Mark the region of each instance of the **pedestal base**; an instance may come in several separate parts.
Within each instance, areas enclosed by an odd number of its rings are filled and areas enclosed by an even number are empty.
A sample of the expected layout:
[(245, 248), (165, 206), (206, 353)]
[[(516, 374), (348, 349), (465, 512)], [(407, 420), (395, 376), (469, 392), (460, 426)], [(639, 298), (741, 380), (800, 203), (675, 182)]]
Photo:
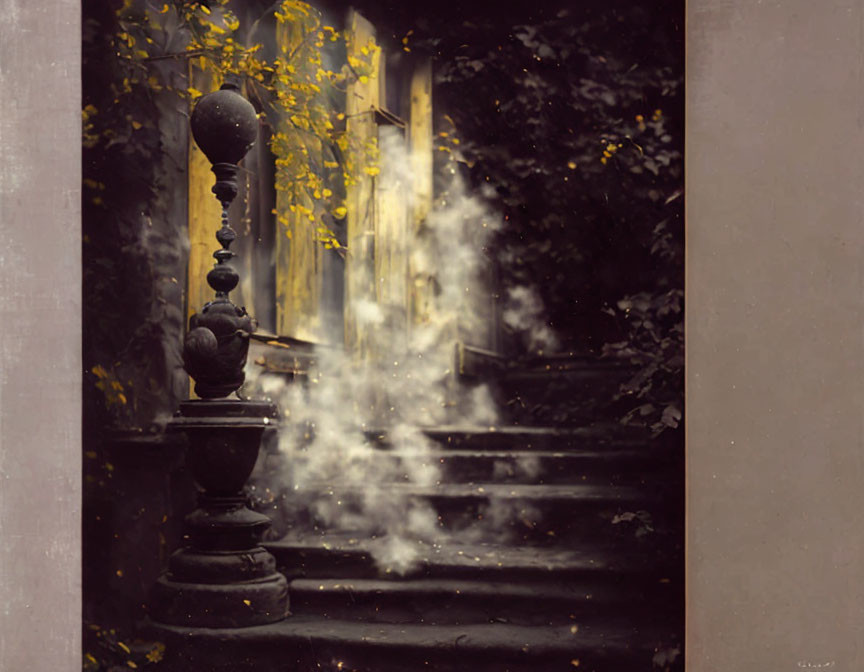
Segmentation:
[(277, 410), (270, 404), (258, 402), (200, 400), (182, 404), (178, 416), (171, 424), (172, 428), (185, 434), (190, 442), (186, 461), (203, 492), (199, 498), (199, 507), (185, 519), (189, 546), (175, 553), (170, 559), (167, 573), (156, 582), (151, 597), (151, 613), (155, 621), (168, 625), (198, 628), (241, 628), (273, 623), (284, 619), (288, 612), (287, 580), (276, 571), (274, 557), (260, 545), (263, 534), (270, 527), (270, 520), (262, 514), (250, 510), (241, 491), (254, 465), (263, 431), (274, 423)]
[(151, 601), (154, 614), (160, 622), (172, 625), (211, 628), (239, 628), (278, 622), (286, 617), (288, 604), (288, 583), (283, 575), (275, 573), (268, 577), (244, 583), (214, 584), (179, 583), (166, 576), (161, 577), (155, 585)]

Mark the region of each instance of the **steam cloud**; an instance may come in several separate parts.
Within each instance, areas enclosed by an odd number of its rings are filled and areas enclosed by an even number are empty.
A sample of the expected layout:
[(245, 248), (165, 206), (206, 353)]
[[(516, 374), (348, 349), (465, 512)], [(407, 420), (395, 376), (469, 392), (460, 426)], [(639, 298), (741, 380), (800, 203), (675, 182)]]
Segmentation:
[(502, 316), (502, 320), (506, 325), (525, 336), (530, 350), (550, 351), (555, 349), (560, 345), (557, 336), (547, 323), (544, 316), (545, 310), (542, 301), (534, 287), (518, 286), (507, 289), (507, 299)]
[[(430, 213), (425, 226), (409, 234), (410, 265), (414, 282), (433, 288), (428, 311), (406, 329), (406, 323), (392, 317), (387, 306), (365, 298), (356, 298), (350, 307), (355, 320), (374, 336), (370, 353), (362, 359), (336, 348), (319, 348), (306, 386), (249, 368), (255, 394), (267, 396), (279, 404), (284, 421), (275, 452), (257, 473), (254, 487), (258, 501), (270, 505), (276, 533), (296, 537), (326, 531), (358, 539), (375, 539), (370, 549), (380, 568), (402, 574), (412, 569), (427, 549), (459, 533), (459, 541), (485, 540), (515, 518), (535, 514), (505, 501), (494, 501), (483, 513), (483, 525), (473, 525), (457, 533), (444, 531), (435, 509), (424, 498), (413, 496), (408, 489), (433, 489), (443, 481), (439, 448), (422, 432), (425, 427), (451, 425), (487, 428), (500, 422), (490, 391), (484, 386), (466, 387), (459, 385), (454, 372), (454, 343), (461, 333), (479, 333), (489, 326), (481, 304), (491, 305), (490, 289), (483, 275), (488, 266), (486, 247), (492, 234), (501, 224), (480, 199), (469, 193), (459, 174), (452, 167), (448, 170), (447, 188)], [(382, 127), (379, 142), (383, 183), (411, 194), (411, 168), (405, 141), (397, 128)], [(531, 323), (521, 312), (537, 317), (537, 301), (524, 291), (510, 292), (522, 304), (508, 308), (510, 319), (520, 325)], [(388, 450), (374, 443), (385, 430)], [(531, 474), (537, 465), (525, 464), (518, 471)]]

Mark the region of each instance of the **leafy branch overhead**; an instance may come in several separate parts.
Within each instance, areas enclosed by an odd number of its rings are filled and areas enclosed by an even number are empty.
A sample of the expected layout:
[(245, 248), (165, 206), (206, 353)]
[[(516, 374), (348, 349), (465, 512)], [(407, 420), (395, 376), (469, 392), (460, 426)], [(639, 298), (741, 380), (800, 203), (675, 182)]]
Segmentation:
[[(329, 224), (345, 217), (345, 187), (354, 181), (352, 158), (355, 154), (365, 157), (364, 166), (372, 165), (375, 148), (354, 148), (346, 128), (343, 99), (350, 83), (368, 81), (373, 72), (373, 62), (379, 49), (373, 42), (351, 48), (350, 37), (323, 23), (320, 12), (307, 3), (291, 0), (276, 3), (263, 15), (238, 17), (230, 0), (220, 0), (206, 3), (181, 0), (159, 6), (150, 3), (128, 0), (116, 11), (118, 32), (110, 38), (122, 70), (110, 85), (115, 98), (111, 108), (135, 109), (124, 101), (164, 90), (177, 94), (179, 112), (188, 113), (188, 106), (205, 93), (194, 85), (203, 73), (213, 89), (228, 76), (241, 79), (267, 130), (268, 143), (275, 157), (277, 190), (287, 194), (286, 208), (309, 220), (327, 248), (342, 247)], [(90, 103), (84, 108), (85, 148), (124, 143), (130, 155), (136, 152), (139, 131), (156, 123), (139, 111), (119, 117)], [(287, 213), (273, 211), (278, 220), (287, 224)], [(179, 62), (187, 66), (181, 75), (171, 64)], [(143, 159), (150, 152), (139, 151)]]
[(411, 36), (411, 49), (436, 56), (436, 100), (460, 134), (461, 145), (449, 149), (464, 164), (474, 184), (504, 215), (508, 225), (500, 233), (507, 285), (536, 285), (553, 327), (574, 348), (587, 347), (597, 353), (620, 357), (639, 370), (621, 391), (619, 407), (624, 421), (650, 425), (656, 431), (676, 426), (683, 410), (683, 24), (683, 2), (662, 9), (632, 4), (621, 6), (586, 2), (557, 11), (535, 11), (535, 21), (505, 24), (506, 19), (479, 14), (448, 31), (433, 19)]
[[(353, 44), (350, 37), (323, 23), (320, 13), (304, 1), (282, 0), (263, 11), (246, 2), (218, 0), (208, 2), (125, 0), (114, 3), (92, 2), (85, 13), (83, 44), (84, 65), (88, 74), (83, 93), (84, 194), (85, 318), (88, 369), (108, 372), (125, 386), (121, 394), (96, 373), (91, 378), (106, 420), (125, 426), (145, 426), (165, 412), (165, 386), (183, 384), (173, 372), (179, 365), (178, 353), (171, 350), (172, 334), (182, 330), (184, 245), (182, 230), (164, 214), (180, 215), (175, 186), (186, 175), (186, 127), (193, 102), (230, 76), (240, 81), (259, 113), (262, 142), (267, 142), (274, 156), (277, 207), (271, 215), (290, 236), (289, 220), (296, 226), (308, 225), (323, 247), (345, 254), (336, 224), (346, 216), (346, 189), (361, 171), (377, 171), (377, 145), (351, 141), (343, 108), (347, 88), (370, 79), (378, 52), (375, 44)], [(119, 300), (127, 307), (124, 314), (104, 310)]]

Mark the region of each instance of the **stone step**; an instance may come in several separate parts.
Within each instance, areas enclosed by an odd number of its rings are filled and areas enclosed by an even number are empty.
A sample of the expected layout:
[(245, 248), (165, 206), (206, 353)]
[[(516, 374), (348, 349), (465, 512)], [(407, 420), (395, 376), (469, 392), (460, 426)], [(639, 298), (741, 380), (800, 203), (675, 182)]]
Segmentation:
[[(650, 449), (650, 438), (644, 430), (615, 423), (604, 423), (581, 427), (569, 428), (515, 425), (465, 426), (440, 426), (424, 428), (423, 433), (438, 445), (449, 450), (495, 450), (499, 451), (520, 450), (557, 451), (604, 450), (609, 447)], [(369, 429), (365, 433), (369, 442), (385, 447), (389, 445), (387, 431), (383, 429)]]
[(661, 561), (652, 553), (621, 555), (614, 547), (606, 546), (581, 547), (577, 549), (544, 548), (486, 543), (459, 543), (454, 541), (431, 544), (418, 541), (406, 541), (404, 550), (412, 560), (400, 568), (390, 557), (388, 537), (371, 539), (347, 535), (319, 534), (268, 542), (264, 546), (275, 556), (278, 569), (290, 580), (300, 578), (329, 579), (366, 579), (389, 578), (492, 581), (501, 583), (585, 582), (606, 581), (613, 577), (617, 586), (630, 581), (632, 585), (674, 582), (680, 568), (677, 560)]
[(615, 614), (629, 622), (656, 611), (659, 605), (670, 604), (677, 596), (671, 583), (654, 583), (647, 586), (627, 581), (625, 576), (612, 575), (603, 581), (550, 581), (539, 583), (438, 579), (396, 580), (364, 579), (296, 579), (290, 584), (291, 610), (294, 615), (316, 615), (328, 619), (394, 623), (462, 624), (470, 623), (507, 623), (521, 625), (548, 625), (581, 622)]
[[(508, 540), (514, 543), (570, 542), (620, 538), (626, 527), (613, 523), (617, 516), (647, 509), (655, 524), (665, 523), (676, 512), (664, 498), (664, 484), (638, 487), (597, 485), (536, 485), (489, 483), (445, 483), (429, 486), (401, 483), (375, 485), (392, 505), (395, 501), (408, 512), (412, 507), (429, 510), (428, 517), (437, 516), (437, 521), (429, 521), (443, 533), (458, 533), (473, 538)], [(296, 507), (285, 501), (285, 519), (292, 529), (330, 529), (327, 518), (318, 518), (312, 513), (318, 506), (330, 514), (338, 509), (342, 520), (350, 514), (363, 512), (362, 503), (369, 494), (371, 485), (364, 489), (354, 484), (322, 483), (295, 490), (291, 495), (297, 503)], [(368, 515), (364, 515), (367, 533), (385, 533), (384, 527), (375, 528)], [(680, 489), (666, 486), (670, 494)]]
[(427, 670), (438, 672), (463, 672), (467, 670), (513, 672), (551, 672), (573, 670), (593, 672), (630, 672), (651, 670), (655, 650), (666, 645), (676, 628), (653, 625), (649, 628), (606, 624), (547, 626), (523, 626), (499, 623), (458, 625), (388, 624), (333, 620), (296, 616), (276, 624), (231, 630), (153, 626), (149, 634), (166, 643), (165, 660), (159, 666), (169, 672), (192, 669), (213, 672), (237, 672), (251, 670), (258, 672), (399, 672)]
[[(604, 507), (610, 504), (625, 504), (643, 501), (649, 498), (644, 489), (631, 486), (619, 486), (572, 484), (513, 484), (505, 483), (442, 483), (434, 485), (420, 485), (412, 483), (389, 483), (377, 484), (395, 497), (414, 497), (447, 502), (453, 501), (463, 504), (503, 499), (536, 503), (565, 503), (572, 507), (589, 506), (595, 502)], [(295, 491), (300, 493), (310, 492), (328, 496), (362, 494), (364, 488), (353, 483), (315, 483)]]
[(632, 378), (634, 371), (632, 367), (610, 359), (588, 362), (553, 362), (539, 363), (531, 369), (520, 369), (508, 372), (490, 384), (496, 402), (509, 419), (515, 422), (525, 423), (538, 422), (578, 424), (601, 417), (613, 418), (612, 405), (623, 384)]
[(442, 449), (420, 450), (382, 450), (370, 454), (370, 460), (381, 462), (383, 473), (390, 473), (408, 482), (414, 474), (425, 469), (439, 471), (440, 481), (448, 483), (503, 483), (536, 484), (645, 485), (659, 478), (668, 478), (669, 460), (653, 454), (648, 450), (610, 448), (606, 450), (569, 452), (537, 450), (476, 450), (472, 449), (450, 450)]

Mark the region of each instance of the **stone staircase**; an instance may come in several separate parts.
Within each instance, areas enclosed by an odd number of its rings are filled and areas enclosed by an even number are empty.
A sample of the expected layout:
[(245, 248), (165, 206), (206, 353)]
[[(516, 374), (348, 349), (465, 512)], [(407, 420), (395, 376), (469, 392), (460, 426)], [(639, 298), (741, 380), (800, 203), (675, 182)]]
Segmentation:
[[(432, 508), (437, 515), (438, 538), (411, 541), (415, 562), (402, 574), (381, 562), (377, 552), (388, 536), (335, 530), (308, 514), (292, 518), (286, 537), (265, 544), (289, 582), (291, 616), (281, 623), (242, 630), (178, 632), (191, 654), (186, 663), (201, 669), (292, 671), (414, 672), (419, 670), (520, 672), (665, 670), (683, 668), (683, 654), (670, 663), (670, 652), (683, 646), (683, 446), (650, 440), (646, 435), (609, 423), (588, 423), (583, 417), (571, 416), (571, 425), (529, 426), (520, 423), (534, 420), (528, 408), (550, 408), (542, 380), (556, 373), (542, 362), (532, 369), (497, 376), (499, 404), (515, 391), (521, 402), (506, 427), (434, 427), (424, 432), (434, 445), (422, 454), (441, 471), (437, 483), (422, 486), (397, 478), (386, 487), (395, 499)], [(610, 368), (604, 364), (592, 370), (559, 369), (556, 385), (569, 378), (571, 393), (596, 399), (590, 373), (609, 387)], [(391, 446), (386, 432), (371, 431), (366, 434), (379, 459), (396, 463), (417, 458)], [(363, 488), (332, 488), (332, 495), (348, 506)], [(328, 483), (307, 486), (325, 493)]]

